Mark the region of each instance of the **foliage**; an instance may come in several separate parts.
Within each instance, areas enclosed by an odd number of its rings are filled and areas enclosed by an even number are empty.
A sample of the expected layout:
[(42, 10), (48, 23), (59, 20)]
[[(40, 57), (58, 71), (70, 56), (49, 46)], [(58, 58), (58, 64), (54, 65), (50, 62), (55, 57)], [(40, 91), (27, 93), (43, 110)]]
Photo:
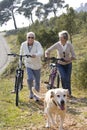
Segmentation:
[(17, 63), (18, 59), (16, 57), (16, 59), (10, 62), (10, 63), (3, 73), (1, 77), (4, 78), (2, 77), (6, 77), (10, 75), (14, 74), (15, 71), (17, 67)]
[(15, 29), (17, 29), (17, 27), (15, 17), (14, 15), (17, 10), (18, 6), (17, 4), (21, 3), (20, 2), (19, 0), (4, 0), (0, 2), (0, 25), (4, 24), (5, 23), (11, 19), (13, 19)]
[[(74, 76), (73, 79), (75, 83), (78, 88), (87, 89), (87, 60), (86, 59), (82, 59), (82, 60), (78, 62), (78, 66), (76, 68), (76, 72), (74, 69), (74, 74), (75, 78)], [(87, 55), (86, 56), (87, 58)]]
[(49, 0), (49, 2), (48, 3), (44, 5), (45, 13), (45, 14), (49, 15), (48, 14), (52, 12), (54, 13), (54, 17), (58, 16), (57, 15), (58, 9), (63, 7), (63, 4), (66, 2), (63, 0)]
[(17, 42), (19, 45), (26, 40), (26, 36), (25, 32), (26, 34), (26, 29), (23, 29), (19, 31), (17, 38)]
[(22, 12), (23, 15), (29, 19), (31, 19), (32, 23), (34, 23), (33, 18), (33, 12), (35, 8), (39, 5), (43, 5), (41, 4), (43, 3), (37, 2), (37, 0), (24, 0), (22, 3), (22, 4), (19, 8), (18, 10), (21, 15)]

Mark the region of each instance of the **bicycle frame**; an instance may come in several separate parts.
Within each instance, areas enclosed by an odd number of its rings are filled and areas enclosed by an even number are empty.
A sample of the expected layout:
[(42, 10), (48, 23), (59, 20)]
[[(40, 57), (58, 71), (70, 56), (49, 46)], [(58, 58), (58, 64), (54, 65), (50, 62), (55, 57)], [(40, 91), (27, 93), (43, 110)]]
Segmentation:
[(50, 89), (54, 87), (54, 83), (56, 76), (57, 72), (57, 68), (55, 63), (51, 63), (50, 66), (50, 70), (51, 68), (49, 78)]
[[(47, 89), (58, 88), (59, 88), (61, 78), (57, 68), (57, 61), (59, 60), (64, 61), (64, 59), (63, 58), (59, 59), (60, 58), (50, 57), (52, 58), (47, 58), (44, 60), (48, 61), (46, 60), (51, 60), (52, 62), (50, 64), (50, 69), (51, 69), (49, 77), (49, 81), (48, 82), (44, 82), (48, 84)], [(55, 80), (57, 78), (56, 88), (54, 85)]]
[(10, 55), (8, 56), (19, 57), (19, 62), (18, 66), (16, 70), (15, 80), (15, 84), (14, 88), (15, 86), (16, 100), (16, 106), (18, 106), (19, 98), (19, 91), (22, 90), (23, 86), (23, 83), (24, 71), (22, 68), (22, 61), (23, 57), (27, 57), (27, 58), (32, 56), (30, 55), (22, 55), (11, 53), (13, 54), (7, 54)]

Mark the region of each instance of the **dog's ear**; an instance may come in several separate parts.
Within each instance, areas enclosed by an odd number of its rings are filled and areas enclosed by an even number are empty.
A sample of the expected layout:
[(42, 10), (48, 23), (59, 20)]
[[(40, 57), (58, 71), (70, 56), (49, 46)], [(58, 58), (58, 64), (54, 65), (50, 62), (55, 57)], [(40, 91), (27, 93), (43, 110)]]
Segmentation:
[(65, 89), (66, 94), (69, 95), (69, 90), (67, 89)]
[(55, 97), (53, 96), (55, 95), (53, 91), (51, 91), (50, 99), (51, 98)]

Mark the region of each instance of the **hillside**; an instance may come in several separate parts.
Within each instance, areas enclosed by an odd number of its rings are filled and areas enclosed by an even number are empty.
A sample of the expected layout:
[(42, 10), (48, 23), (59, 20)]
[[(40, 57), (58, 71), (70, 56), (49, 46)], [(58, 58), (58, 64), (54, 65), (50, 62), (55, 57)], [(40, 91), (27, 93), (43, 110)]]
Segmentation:
[[(31, 100), (29, 100), (28, 95), (29, 92), (28, 91), (26, 80), (26, 74), (25, 72), (24, 79), (24, 87), (22, 91), (20, 93), (20, 100), (19, 107), (16, 107), (15, 104), (15, 94), (11, 94), (11, 90), (12, 90), (14, 86), (14, 82), (15, 72), (13, 72), (13, 73), (5, 77), (0, 78), (0, 103), (0, 130), (48, 130), (48, 129), (45, 128), (45, 122), (43, 104), (45, 104), (41, 101), (37, 103), (35, 101)], [(82, 89), (77, 87), (75, 83), (75, 86), (73, 82), (72, 83), (72, 88), (73, 96), (75, 96), (71, 99), (68, 99), (67, 110), (66, 119), (65, 117), (64, 126), (64, 130), (87, 130), (87, 110), (86, 112), (87, 106), (87, 90), (82, 88)], [(73, 65), (73, 67), (77, 66), (78, 69), (78, 67), (79, 61), (87, 57), (87, 38), (82, 34), (78, 34), (74, 36), (73, 37), (73, 43), (77, 56), (77, 60)], [(43, 93), (46, 91), (47, 91), (44, 81), (48, 79), (48, 67), (45, 65), (43, 65), (42, 69), (41, 88), (41, 93)], [(19, 46), (18, 46), (15, 44), (13, 44), (13, 41), (16, 41), (16, 36), (10, 35), (12, 36), (6, 37), (6, 39), (9, 43), (12, 52), (19, 52)], [(3, 76), (8, 72), (8, 73), (11, 72), (12, 68), (16, 67), (17, 65), (17, 60), (11, 64), (10, 65), (11, 68), (8, 67)], [(49, 130), (53, 130), (58, 130), (58, 128), (53, 128)], [(76, 76), (75, 74), (74, 77)]]

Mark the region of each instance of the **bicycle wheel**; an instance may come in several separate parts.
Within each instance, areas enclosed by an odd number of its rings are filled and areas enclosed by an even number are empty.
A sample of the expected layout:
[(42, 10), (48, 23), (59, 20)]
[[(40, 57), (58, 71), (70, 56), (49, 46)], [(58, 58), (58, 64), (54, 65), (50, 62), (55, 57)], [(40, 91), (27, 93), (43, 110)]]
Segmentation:
[(16, 97), (15, 100), (16, 106), (18, 106), (19, 98), (19, 77), (16, 77), (15, 86)]
[(15, 82), (15, 86), (16, 98), (16, 106), (18, 106), (19, 98), (19, 92), (22, 90), (23, 86), (23, 79), (24, 71), (20, 69), (17, 69), (16, 72)]
[(61, 87), (60, 86), (60, 77), (58, 73), (57, 75), (57, 88)]

